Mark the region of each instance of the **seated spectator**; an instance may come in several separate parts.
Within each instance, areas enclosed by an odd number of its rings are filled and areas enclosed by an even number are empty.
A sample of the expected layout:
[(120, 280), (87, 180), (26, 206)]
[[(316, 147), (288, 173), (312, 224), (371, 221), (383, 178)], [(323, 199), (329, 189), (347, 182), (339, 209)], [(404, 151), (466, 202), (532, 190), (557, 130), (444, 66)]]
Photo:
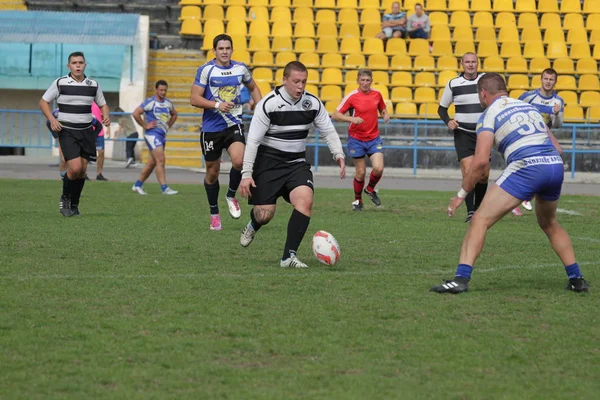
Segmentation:
[(421, 4), (417, 3), (415, 6), (415, 13), (411, 15), (408, 19), (407, 24), (407, 33), (410, 38), (417, 38), (428, 39), (431, 27), (429, 17), (424, 13), (423, 8)]
[(406, 14), (400, 11), (400, 3), (395, 1), (392, 5), (392, 13), (385, 14), (382, 19), (382, 32), (378, 33), (376, 37), (383, 40), (391, 38), (406, 38)]

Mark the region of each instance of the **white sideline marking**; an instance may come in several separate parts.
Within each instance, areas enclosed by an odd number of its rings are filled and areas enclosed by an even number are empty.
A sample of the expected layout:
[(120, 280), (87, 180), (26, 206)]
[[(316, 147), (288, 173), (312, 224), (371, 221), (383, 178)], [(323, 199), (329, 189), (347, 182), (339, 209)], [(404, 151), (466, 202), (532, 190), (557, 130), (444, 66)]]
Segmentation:
[[(272, 277), (290, 277), (282, 273), (269, 272), (265, 273), (250, 273), (246, 274), (222, 273), (208, 273), (198, 274), (194, 273), (180, 274), (153, 274), (131, 275), (72, 275), (66, 274), (36, 275), (10, 275), (0, 276), (0, 279), (7, 280), (31, 280), (35, 279), (46, 280), (95, 280), (106, 279), (110, 280), (115, 279), (181, 279), (215, 277), (222, 278)], [(443, 274), (451, 274), (455, 270), (450, 269), (438, 270), (414, 271), (410, 272), (400, 271), (396, 272), (380, 271), (334, 271), (341, 275), (331, 275), (334, 277), (345, 275), (360, 276), (375, 276), (379, 275), (386, 276), (434, 275)], [(556, 262), (543, 264), (519, 265), (510, 265), (493, 268), (475, 268), (476, 274), (501, 271), (505, 270), (526, 269), (538, 269), (554, 267), (561, 267), (560, 260)], [(584, 268), (591, 265), (599, 265), (600, 261), (584, 261), (579, 263)], [(301, 274), (303, 275), (290, 275), (294, 277), (307, 277), (315, 275)]]
[(570, 215), (576, 215), (581, 216), (582, 214), (576, 211), (566, 209), (558, 208), (557, 207), (557, 212), (560, 213), (562, 213)]
[(573, 237), (573, 239), (598, 243), (600, 243), (600, 239), (593, 238), (589, 237)]

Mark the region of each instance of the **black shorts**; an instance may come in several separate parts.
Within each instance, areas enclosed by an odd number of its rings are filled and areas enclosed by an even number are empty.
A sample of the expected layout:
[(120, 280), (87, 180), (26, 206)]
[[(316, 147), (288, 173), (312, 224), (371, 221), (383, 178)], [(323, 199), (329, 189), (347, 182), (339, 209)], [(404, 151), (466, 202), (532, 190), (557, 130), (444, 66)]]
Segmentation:
[(261, 157), (256, 160), (254, 167), (253, 177), (256, 187), (251, 187), (251, 196), (248, 203), (254, 205), (271, 205), (276, 204), (278, 198), (282, 197), (288, 202), (290, 202), (289, 194), (297, 187), (302, 186), (309, 186), (314, 192), (313, 175), (309, 164), (305, 162), (291, 163), (287, 163), (265, 157)]
[(456, 152), (458, 157), (458, 161), (475, 154), (476, 143), (477, 137), (475, 133), (471, 133), (457, 128), (454, 132), (454, 141)]
[(200, 141), (203, 155), (206, 161), (216, 161), (220, 159), (222, 154), (223, 149), (228, 149), (232, 143), (239, 142), (243, 143), (245, 146), (245, 139), (243, 125), (235, 125), (223, 131), (217, 132), (202, 132)]
[(63, 127), (61, 131), (58, 134), (59, 145), (60, 145), (65, 161), (68, 161), (79, 157), (83, 157), (89, 161), (96, 161), (96, 133), (92, 127), (80, 130), (76, 130)]

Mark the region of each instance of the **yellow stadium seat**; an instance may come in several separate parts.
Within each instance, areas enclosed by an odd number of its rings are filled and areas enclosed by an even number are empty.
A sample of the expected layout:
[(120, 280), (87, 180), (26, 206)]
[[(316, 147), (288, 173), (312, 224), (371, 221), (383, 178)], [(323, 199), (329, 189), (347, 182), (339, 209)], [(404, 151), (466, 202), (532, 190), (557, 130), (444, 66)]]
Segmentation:
[(478, 11), (492, 11), (491, 2), (490, 0), (471, 0), (471, 5), (470, 10), (477, 12)]
[[(292, 51), (293, 49), (292, 38), (290, 37), (274, 37), (271, 44), (271, 49), (273, 52), (286, 51)], [(303, 40), (305, 39), (303, 38), (296, 40), (296, 46), (298, 45), (298, 41)], [(295, 51), (298, 52), (302, 52), (300, 51)], [(312, 39), (307, 39), (310, 40)]]
[(571, 13), (564, 16), (563, 25), (564, 30), (569, 30), (577, 28), (584, 29), (584, 22), (582, 14), (575, 13)]
[(389, 99), (389, 91), (387, 87), (388, 86), (373, 84), (372, 87), (375, 90), (379, 91), (384, 99)]
[(412, 62), (411, 57), (405, 54), (397, 54), (392, 56), (390, 64), (390, 69), (393, 70), (410, 70), (414, 67), (412, 67)]
[(484, 70), (488, 72), (492, 72), (503, 73), (505, 72), (504, 61), (502, 57), (496, 56), (485, 57), (483, 65), (485, 69)]
[(527, 91), (523, 89), (516, 89), (514, 90), (510, 90), (509, 93), (509, 97), (517, 99), (524, 93)]
[(590, 39), (589, 41), (590, 45), (596, 45), (596, 46), (600, 44), (600, 27), (591, 31)]
[(395, 103), (402, 102), (412, 102), (412, 91), (410, 88), (406, 87), (393, 87), (390, 96), (391, 100)]
[(442, 56), (438, 58), (437, 63), (437, 69), (441, 71), (445, 71), (447, 70), (456, 71), (457, 69), (457, 61), (456, 57), (452, 56)]
[(232, 55), (232, 59), (236, 60), (236, 61), (244, 63), (248, 65), (252, 64), (251, 63), (251, 59), (250, 54), (247, 50), (240, 49), (236, 47)]
[(333, 100), (341, 101), (342, 97), (342, 91), (340, 86), (336, 85), (326, 85), (321, 88), (320, 95), (320, 97), (321, 101), (335, 101)]
[(523, 74), (513, 74), (509, 76), (507, 84), (509, 89), (529, 89), (530, 87), (528, 76)]
[(493, 26), (483, 26), (478, 28), (477, 28), (475, 40), (479, 42), (480, 41), (492, 41), (496, 42), (496, 32)]
[(435, 61), (433, 57), (429, 55), (421, 55), (414, 58), (414, 64), (413, 69), (416, 71), (431, 71), (435, 70)]
[(518, 25), (517, 23), (518, 28), (523, 29), (527, 27), (538, 27), (539, 29), (539, 23), (537, 14), (533, 13), (521, 13), (518, 18)]
[[(542, 42), (527, 42), (524, 47), (523, 56), (528, 59), (534, 58), (537, 57), (544, 57), (544, 47)], [(549, 57), (547, 58), (551, 58), (553, 57)]]
[(368, 57), (368, 61), (367, 64), (368, 68), (375, 70), (389, 70), (389, 60), (387, 55), (383, 54), (373, 54)]
[(204, 18), (205, 20), (210, 19), (216, 19), (223, 20), (225, 15), (224, 12), (223, 7), (219, 5), (208, 5), (204, 7), (203, 19)]
[(584, 107), (600, 106), (600, 92), (594, 91), (583, 91), (581, 94), (579, 104), (580, 105)]
[(529, 69), (531, 73), (540, 73), (545, 69), (550, 68), (550, 62), (547, 58), (543, 57), (536, 57), (531, 59)]
[(327, 85), (330, 84), (337, 85), (342, 83), (343, 81), (342, 76), (342, 72), (340, 68), (325, 68), (322, 73), (321, 82), (321, 84)]
[(227, 6), (245, 6), (246, 4), (246, 0), (226, 0), (225, 2)]
[[(278, 52), (275, 57), (275, 66), (279, 67), (283, 67), (289, 63), (289, 62), (296, 61), (296, 54), (292, 52), (288, 51), (281, 51), (283, 52)], [(302, 53), (305, 54), (313, 54), (318, 57), (317, 58), (317, 66), (319, 65), (319, 61), (318, 56), (316, 53)], [(313, 65), (309, 65), (305, 62), (302, 62), (308, 67), (313, 67)]]
[(337, 18), (337, 22), (340, 23), (358, 23), (359, 21), (358, 14), (356, 10), (357, 9), (351, 9), (345, 8), (347, 9), (341, 9), (338, 14)]
[(506, 72), (509, 73), (528, 73), (529, 71), (529, 67), (528, 69), (527, 61), (522, 57), (516, 56), (508, 59), (506, 65)]
[(312, 94), (317, 95), (318, 95), (319, 91), (317, 86), (313, 84), (307, 84), (305, 88), (305, 91)]
[[(300, 38), (295, 40), (294, 47), (294, 51), (297, 53), (310, 52), (314, 52), (315, 50), (315, 43), (313, 39), (307, 38)], [(333, 49), (325, 51), (326, 52), (332, 51), (337, 52), (337, 47), (336, 45), (336, 49)], [(319, 42), (320, 43), (326, 39), (327, 38), (321, 38)], [(337, 46), (337, 41), (336, 44)]]
[[(377, 54), (383, 54), (384, 52), (384, 45), (382, 40), (377, 38), (366, 38), (363, 44), (363, 48), (362, 52), (366, 55)], [(346, 39), (349, 39), (347, 38), (343, 39), (342, 40), (342, 41)]]
[[(363, 38), (371, 37), (375, 37), (381, 30), (381, 26), (382, 25), (373, 23), (363, 24), (362, 35)], [(394, 40), (398, 38), (394, 38), (387, 40)]]
[(363, 10), (368, 9), (376, 9), (379, 13), (379, 7), (380, 5), (378, 1), (366, 0), (359, 0), (359, 3), (358, 8)]
[(433, 41), (440, 40), (440, 39), (445, 40), (449, 40), (450, 36), (451, 38), (449, 27), (446, 25), (439, 25), (441, 26), (436, 26), (431, 28), (430, 38), (429, 39)]
[(204, 39), (202, 47), (202, 50), (212, 49), (212, 41), (216, 36), (225, 32), (223, 21), (219, 20), (207, 20), (204, 24), (203, 35), (204, 33)]
[[(332, 52), (337, 53), (338, 51), (338, 45), (337, 38), (331, 37), (324, 37), (319, 39), (317, 50), (317, 53), (328, 53)], [(359, 49), (360, 51), (360, 46)]]
[(242, 21), (246, 21), (247, 18), (246, 11), (245, 7), (241, 6), (229, 6), (226, 10), (225, 19), (228, 21), (236, 21), (240, 22)]
[[(519, 42), (505, 42), (501, 44), (501, 49), (500, 53), (501, 57), (505, 58), (509, 58), (515, 56), (521, 56), (521, 47)], [(543, 48), (542, 44), (540, 43), (538, 45), (542, 46), (542, 56), (543, 54)]]
[(561, 5), (560, 9), (561, 13), (565, 14), (570, 13), (580, 13), (581, 11), (581, 1), (579, 0), (561, 0)]
[(333, 9), (336, 7), (335, 2), (335, 0), (314, 0), (314, 7), (317, 8), (326, 8)]
[(499, 28), (506, 27), (516, 27), (516, 21), (515, 14), (511, 12), (501, 12), (496, 15), (495, 22), (495, 26)]
[(597, 0), (585, 0), (583, 10), (583, 12), (587, 14), (600, 13), (600, 2), (599, 4)]
[(336, 111), (341, 101), (341, 98), (338, 102), (338, 100), (333, 100), (325, 101), (324, 103), (326, 111), (331, 115), (332, 113)]
[(320, 84), (319, 71), (316, 69), (306, 69), (308, 70), (308, 74), (307, 83), (316, 84)]
[(430, 72), (419, 72), (415, 74), (414, 82), (415, 86), (420, 87), (434, 87), (436, 86), (436, 82), (434, 73)]
[(557, 0), (538, 0), (538, 12), (547, 13), (559, 13), (558, 2)]
[(458, 75), (456, 71), (452, 71), (449, 70), (445, 71), (441, 71), (439, 75), (438, 76), (437, 85), (435, 86), (441, 87), (445, 87), (446, 84), (452, 79), (456, 78)]
[(456, 11), (451, 14), (450, 19), (449, 26), (453, 27), (462, 26), (471, 26), (471, 21), (470, 14), (466, 11)]
[(564, 91), (560, 91), (556, 94), (562, 98), (566, 106), (567, 105), (577, 105), (578, 103), (578, 97), (576, 92), (574, 91), (570, 91), (562, 90)]
[(418, 87), (415, 89), (414, 96), (414, 100), (416, 103), (435, 102), (436, 100), (436, 96), (435, 89), (434, 89), (430, 87)]
[(292, 2), (292, 6), (293, 8), (304, 7), (312, 7), (313, 5), (313, 0), (293, 0)]
[[(197, 36), (202, 35), (202, 27), (199, 19), (186, 19), (182, 21), (181, 29), (179, 33), (180, 35)], [(206, 50), (213, 46), (212, 45), (212, 40), (206, 40), (205, 38), (203, 45), (208, 45), (209, 47), (203, 49)]]
[[(245, 35), (230, 35), (232, 39), (234, 46), (235, 51), (240, 50), (246, 50), (248, 49), (246, 37)], [(212, 43), (211, 46), (212, 48)]]
[(513, 4), (513, 0), (494, 0), (493, 3), (493, 7), (492, 7), (494, 12), (511, 12), (511, 14), (514, 10)]
[(317, 23), (325, 22), (332, 23), (336, 23), (336, 16), (335, 11), (331, 10), (328, 10), (322, 9), (317, 11), (315, 19), (316, 24)]
[(580, 76), (579, 81), (578, 89), (581, 91), (590, 90), (594, 90), (596, 91), (600, 90), (600, 84), (599, 79), (597, 74), (585, 74)]
[[(313, 23), (310, 21), (304, 21), (302, 22), (297, 22), (294, 27), (293, 36), (297, 38), (304, 37), (311, 38), (315, 38), (315, 32)], [(282, 32), (285, 33), (278, 36), (291, 36), (291, 24), (285, 21), (283, 27)], [(272, 30), (274, 36), (275, 36), (276, 26), (279, 22), (274, 22)], [(289, 31), (287, 27), (290, 24)]]
[(594, 49), (592, 57), (597, 60), (600, 60), (600, 45), (596, 45), (595, 47), (594, 45)]
[[(464, 40), (473, 40), (473, 31), (471, 27), (465, 26), (457, 26), (459, 27), (455, 27), (452, 33), (452, 39), (453, 41)], [(447, 40), (450, 36), (449, 34), (441, 38), (443, 40)], [(433, 39), (432, 37), (430, 40)]]
[(596, 106), (588, 108), (587, 113), (587, 119), (592, 123), (599, 123), (600, 121), (600, 106)]
[(344, 83), (347, 85), (354, 86), (354, 88), (356, 88), (357, 80), (357, 70), (346, 70), (344, 77)]
[(291, 22), (292, 18), (291, 17), (291, 11), (289, 7), (279, 6), (272, 8), (271, 13), (270, 20), (274, 22), (276, 21), (285, 22)]
[[(348, 68), (361, 68), (365, 67), (365, 56), (359, 53), (353, 53), (345, 56), (343, 67)], [(384, 57), (386, 57), (387, 58), (388, 57), (384, 55)], [(340, 66), (337, 67), (341, 67), (341, 64)]]
[(515, 8), (515, 12), (516, 11), (520, 13), (527, 12), (536, 12), (537, 10), (536, 4), (535, 0), (516, 0)]
[(409, 45), (408, 54), (412, 56), (424, 55), (428, 55), (429, 53), (429, 44), (427, 40), (425, 39), (414, 39), (410, 41)]
[(248, 5), (251, 6), (268, 6), (269, 2), (268, 0), (248, 0)]
[[(379, 8), (383, 10), (385, 14), (391, 12), (392, 3), (397, 0), (383, 0), (381, 1), (381, 5)], [(398, 1), (400, 5), (401, 9), (402, 7), (402, 2)]]
[(401, 118), (415, 118), (417, 115), (417, 108), (415, 103), (409, 102), (400, 102), (396, 104), (394, 112), (396, 116), (400, 117)]
[(588, 43), (586, 42), (583, 43), (579, 42), (580, 43), (575, 43), (571, 45), (570, 52), (569, 54), (571, 58), (576, 59), (587, 58), (591, 57), (590, 47)]
[(382, 21), (382, 17), (378, 9), (371, 8), (373, 9), (366, 9), (362, 10), (360, 17), (360, 22), (361, 24), (372, 23), (376, 23), (380, 25)]
[(437, 112), (439, 105), (437, 102), (430, 102), (426, 103), (420, 104), (419, 109), (419, 116), (420, 118), (429, 119), (439, 119), (439, 114), (438, 116)]
[(571, 105), (573, 106), (565, 106), (564, 113), (564, 118), (565, 122), (582, 122), (584, 121), (584, 117), (583, 108), (579, 106), (575, 105)]
[[(446, 0), (427, 0), (425, 4), (425, 9), (429, 11), (447, 11), (447, 4)], [(423, 4), (423, 2), (420, 3)]]
[[(403, 71), (399, 71), (397, 72), (393, 72), (392, 74), (391, 81), (391, 85), (394, 86), (404, 86), (411, 87), (415, 85), (413, 85), (413, 81), (412, 74), (409, 72)], [(411, 101), (412, 99), (412, 92), (411, 94)]]
[(404, 0), (404, 3), (402, 8), (407, 11), (407, 13), (414, 11), (415, 5), (419, 3), (420, 4), (423, 6), (424, 6), (424, 1), (420, 0)]
[(253, 58), (252, 64), (253, 66), (262, 67), (268, 67), (273, 66), (273, 54), (269, 51), (259, 51), (254, 53)]
[(541, 42), (542, 40), (542, 36), (539, 27), (535, 26), (524, 27), (521, 33), (521, 42), (525, 42), (534, 41)]
[(264, 68), (260, 67), (258, 68), (254, 68), (252, 72), (252, 79), (258, 82), (272, 82), (273, 80), (273, 71), (269, 68)]
[(498, 42), (502, 43), (507, 42), (518, 42), (519, 40), (519, 33), (517, 29), (515, 24), (515, 26), (505, 26), (500, 29), (498, 36)]
[[(361, 34), (360, 29), (358, 23), (342, 23), (340, 27), (339, 37), (341, 38), (348, 37), (361, 37)], [(381, 30), (378, 26), (377, 31), (377, 32)], [(320, 24), (323, 25), (325, 24)]]
[(473, 26), (478, 28), (485, 27), (493, 27), (494, 25), (493, 17), (491, 13), (489, 12), (477, 12), (474, 14), (473, 21)]
[(575, 28), (570, 30), (569, 29), (567, 36), (567, 43), (569, 44), (580, 43), (582, 42), (587, 44), (588, 42), (587, 31), (583, 28)]
[(183, 6), (181, 9), (181, 14), (179, 18), (179, 20), (192, 19), (201, 19), (201, 11), (199, 7), (197, 6)]
[(314, 19), (313, 9), (308, 7), (297, 7), (299, 8), (295, 8), (292, 21), (298, 23), (296, 22), (305, 21), (313, 21)]
[(323, 22), (325, 23), (319, 23), (317, 27), (317, 31), (316, 36), (319, 37), (323, 37), (328, 36), (337, 37), (338, 35), (337, 24), (327, 23)]
[(562, 75), (557, 79), (557, 83), (555, 87), (556, 90), (577, 90), (577, 86), (576, 81), (574, 76), (570, 75)]
[(553, 68), (557, 71), (559, 75), (566, 74), (574, 74), (575, 72), (573, 60), (567, 57), (563, 57), (565, 58), (559, 58), (554, 60), (553, 64)]
[(433, 49), (432, 47), (431, 55), (438, 57), (439, 56), (448, 56), (453, 54), (453, 48), (451, 43), (450, 40), (437, 40), (433, 42)]
[(562, 26), (562, 24), (561, 19), (559, 15), (555, 13), (546, 13), (542, 15), (540, 23), (540, 28), (543, 30), (557, 30), (557, 28)]
[(270, 5), (271, 7), (275, 7), (280, 6), (289, 8), (290, 6), (291, 8), (291, 1), (289, 0), (270, 0)]
[[(357, 53), (361, 53), (361, 44), (359, 38), (351, 37), (347, 37), (342, 39), (339, 52), (343, 54)], [(381, 43), (381, 50), (383, 53), (383, 46)]]
[(448, 14), (444, 12), (436, 11), (429, 13), (429, 15), (430, 23), (432, 27), (439, 25), (448, 25), (449, 20), (448, 19)]
[(453, 11), (466, 11), (470, 10), (468, 0), (448, 0), (448, 10)]
[(270, 33), (270, 29), (269, 22), (266, 20), (253, 20), (250, 24), (248, 31), (248, 35), (251, 36), (269, 35)]
[[(329, 53), (323, 54), (322, 59), (319, 66), (318, 55), (317, 53), (307, 53), (309, 54), (313, 54), (317, 56), (316, 63), (310, 67), (318, 68), (316, 67), (331, 68), (329, 67), (338, 68), (342, 68), (344, 65), (342, 55), (337, 53)], [(315, 56), (310, 56), (313, 57)]]
[(487, 41), (483, 41), (479, 42), (477, 53), (478, 57), (485, 57), (498, 56), (498, 45), (495, 40), (489, 40)]
[(372, 74), (373, 84), (381, 85), (385, 85), (385, 86), (389, 85), (389, 75), (387, 71), (372, 71)]
[(248, 12), (248, 20), (252, 22), (255, 21), (263, 21), (267, 22), (269, 21), (269, 17), (268, 10), (266, 6), (251, 6)]
[(247, 28), (245, 23), (240, 23), (228, 22), (226, 32), (229, 36), (233, 35), (246, 36), (247, 34)]
[(386, 52), (384, 52), (388, 55), (403, 55), (407, 53), (406, 42), (404, 39), (398, 38), (390, 38), (392, 39), (388, 39), (386, 46)]
[(598, 29), (599, 26), (600, 28), (600, 14), (591, 14), (587, 16), (586, 23), (586, 29), (589, 30), (593, 30)]
[(470, 52), (471, 52), (475, 53), (475, 46), (473, 41), (460, 41), (456, 42), (455, 47), (454, 54), (459, 57), (462, 57), (465, 53)]

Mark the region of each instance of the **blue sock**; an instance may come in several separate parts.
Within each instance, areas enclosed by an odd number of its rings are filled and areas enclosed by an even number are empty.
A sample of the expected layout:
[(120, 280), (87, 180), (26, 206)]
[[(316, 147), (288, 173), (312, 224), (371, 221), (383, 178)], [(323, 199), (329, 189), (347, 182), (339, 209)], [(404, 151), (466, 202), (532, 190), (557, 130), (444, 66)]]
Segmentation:
[(565, 266), (565, 270), (568, 277), (570, 279), (578, 278), (582, 276), (578, 263), (574, 263), (574, 264), (567, 266)]
[(168, 187), (168, 185), (166, 184), (162, 185), (161, 186), (161, 190), (164, 192)]
[(455, 276), (458, 277), (462, 277), (470, 280), (473, 269), (473, 267), (469, 265), (465, 264), (458, 264)]
[(137, 179), (134, 186), (137, 187), (142, 187), (143, 183), (142, 181), (138, 180)]

